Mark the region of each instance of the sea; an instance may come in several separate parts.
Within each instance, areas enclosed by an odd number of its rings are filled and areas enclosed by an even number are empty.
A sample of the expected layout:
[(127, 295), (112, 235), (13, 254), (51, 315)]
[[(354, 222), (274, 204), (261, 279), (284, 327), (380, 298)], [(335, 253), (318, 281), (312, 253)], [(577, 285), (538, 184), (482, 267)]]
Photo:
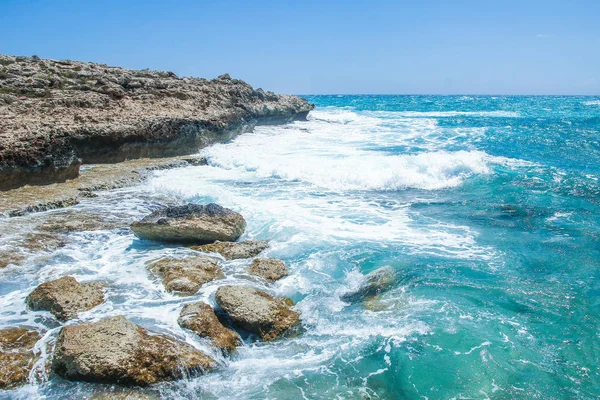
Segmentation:
[[(52, 375), (45, 367), (61, 325), (48, 313), (28, 311), (23, 300), (39, 283), (68, 274), (82, 281), (107, 280), (107, 301), (68, 325), (120, 314), (145, 327), (184, 340), (215, 358), (220, 366), (216, 372), (144, 389), (159, 398), (173, 399), (600, 399), (600, 97), (553, 96), (303, 95), (316, 106), (306, 120), (277, 126), (261, 126), (228, 142), (200, 150), (209, 165), (155, 171), (143, 185), (104, 192), (69, 209), (73, 212), (94, 212), (137, 220), (168, 201), (219, 204), (242, 213), (249, 224), (242, 239), (269, 239), (271, 247), (260, 256), (281, 258), (290, 268), (290, 276), (270, 285), (246, 274), (250, 260), (222, 261), (226, 278), (203, 286), (196, 295), (184, 297), (169, 294), (147, 268), (149, 262), (166, 257), (186, 257), (195, 253), (187, 248), (138, 240), (127, 228), (68, 233), (68, 244), (42, 257), (31, 257), (22, 266), (0, 269), (0, 327), (29, 326), (44, 335), (36, 347), (40, 357), (27, 385), (0, 393), (0, 399), (76, 399), (119, 390), (116, 386), (68, 382)], [(223, 284), (247, 284), (293, 300), (303, 322), (300, 335), (266, 343), (248, 338), (235, 354), (225, 358), (207, 342), (178, 326), (176, 318), (184, 304), (201, 300), (214, 304), (214, 292)], [(398, 282), (392, 289), (364, 302), (349, 304), (339, 298), (359, 285), (365, 274), (389, 265), (397, 272)], [(30, 216), (1, 219), (0, 224), (25, 225)]]

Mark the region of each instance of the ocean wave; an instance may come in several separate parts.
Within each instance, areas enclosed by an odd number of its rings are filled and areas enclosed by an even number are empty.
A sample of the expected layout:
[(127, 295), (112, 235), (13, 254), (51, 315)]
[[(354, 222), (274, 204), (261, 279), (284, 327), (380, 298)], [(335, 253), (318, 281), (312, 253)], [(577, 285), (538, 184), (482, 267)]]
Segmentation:
[(600, 106), (600, 100), (594, 100), (592, 101), (587, 101), (583, 102), (584, 105), (593, 106)]
[(519, 112), (507, 111), (409, 111), (387, 112), (374, 111), (373, 114), (386, 115), (392, 115), (401, 117), (422, 118), (441, 118), (462, 116), (469, 117), (467, 116), (482, 117), (493, 117), (516, 118), (520, 117)]
[(326, 107), (319, 110), (314, 110), (309, 115), (309, 120), (316, 120), (346, 124), (360, 122), (358, 121), (377, 123), (377, 124), (386, 122), (384, 118), (439, 118), (458, 117), (462, 116), (467, 117), (492, 117), (515, 118), (521, 117), (518, 112), (497, 110), (498, 111), (362, 111), (350, 110), (346, 108)]
[(488, 174), (492, 171), (488, 165), (488, 155), (482, 151), (428, 152), (411, 155), (384, 155), (376, 153), (360, 152), (356, 154), (343, 154), (333, 157), (326, 155), (304, 154), (294, 157), (276, 152), (272, 152), (272, 148), (256, 148), (251, 151), (234, 152), (227, 146), (213, 148), (208, 152), (212, 165), (229, 170), (238, 169), (246, 173), (251, 173), (260, 178), (273, 178), (289, 181), (300, 181), (329, 190), (340, 191), (368, 190), (393, 191), (409, 188), (432, 190), (443, 189), (458, 186), (468, 177), (478, 174)]

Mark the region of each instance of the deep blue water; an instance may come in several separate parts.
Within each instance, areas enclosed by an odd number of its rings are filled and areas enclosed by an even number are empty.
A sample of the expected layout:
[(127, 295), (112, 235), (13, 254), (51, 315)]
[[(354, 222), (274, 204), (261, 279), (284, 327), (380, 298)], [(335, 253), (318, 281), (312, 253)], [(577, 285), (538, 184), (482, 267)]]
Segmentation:
[[(154, 388), (167, 398), (380, 399), (598, 399), (600, 391), (600, 98), (578, 97), (444, 96), (305, 96), (317, 105), (307, 121), (276, 127), (261, 127), (228, 143), (203, 150), (210, 165), (160, 171), (143, 187), (119, 191), (84, 203), (78, 208), (116, 207), (137, 219), (152, 207), (147, 195), (165, 195), (200, 203), (214, 201), (241, 212), (249, 222), (246, 237), (273, 240), (267, 255), (284, 259), (293, 274), (270, 287), (253, 280), (252, 284), (296, 300), (305, 330), (301, 336), (268, 344), (248, 342), (231, 360), (219, 358), (223, 365), (220, 373)], [(26, 314), (21, 301), (31, 288), (51, 274), (73, 273), (83, 280), (103, 278), (112, 284), (107, 304), (86, 319), (121, 313), (146, 326), (178, 336), (210, 352), (209, 345), (179, 328), (175, 321), (183, 300), (166, 293), (144, 268), (148, 261), (167, 255), (186, 255), (185, 250), (144, 245), (127, 231), (76, 234), (76, 242), (59, 251), (48, 261), (31, 260), (27, 284), (15, 289), (8, 274), (0, 275), (0, 296), (11, 301), (11, 309), (0, 317), (6, 326)], [(400, 275), (398, 286), (368, 303), (348, 305), (339, 296), (357, 284), (363, 275), (382, 266), (392, 266)], [(86, 395), (99, 389), (92, 384), (72, 384), (54, 378), (17, 391), (20, 396), (77, 394)], [(208, 286), (185, 301), (204, 299), (212, 303), (217, 285), (248, 282), (247, 261), (225, 262), (226, 280)], [(48, 330), (48, 325), (32, 316), (28, 323)], [(51, 346), (55, 332), (44, 339)]]

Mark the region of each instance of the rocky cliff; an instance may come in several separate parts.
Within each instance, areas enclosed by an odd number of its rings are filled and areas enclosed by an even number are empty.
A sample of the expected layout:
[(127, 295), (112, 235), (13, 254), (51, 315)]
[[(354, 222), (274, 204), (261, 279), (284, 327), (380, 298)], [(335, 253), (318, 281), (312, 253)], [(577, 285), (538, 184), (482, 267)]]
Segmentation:
[(277, 124), (305, 118), (314, 106), (297, 96), (281, 95), (257, 89), (238, 79), (233, 79), (226, 74), (212, 80), (197, 78), (181, 78), (170, 72), (143, 70), (131, 70), (102, 64), (0, 55), (0, 190), (6, 190), (28, 184), (43, 184), (67, 180), (78, 176), (80, 163), (110, 163), (142, 157), (163, 157), (190, 154), (209, 144), (225, 141), (260, 124)]

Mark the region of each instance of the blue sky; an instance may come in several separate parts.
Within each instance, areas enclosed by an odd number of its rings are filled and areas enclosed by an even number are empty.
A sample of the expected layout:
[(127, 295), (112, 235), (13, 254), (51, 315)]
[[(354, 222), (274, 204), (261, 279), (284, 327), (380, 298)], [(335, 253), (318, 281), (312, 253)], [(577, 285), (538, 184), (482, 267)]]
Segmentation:
[(539, 1), (535, 0), (409, 1), (274, 1), (98, 0), (94, 1), (38, 0), (0, 0), (0, 52), (16, 55), (38, 55), (42, 57), (100, 62), (132, 68), (148, 68), (174, 71), (179, 75), (211, 77), (227, 72), (256, 86), (284, 93), (403, 93), (444, 94), (460, 93), (503, 94), (600, 94), (600, 1)]

